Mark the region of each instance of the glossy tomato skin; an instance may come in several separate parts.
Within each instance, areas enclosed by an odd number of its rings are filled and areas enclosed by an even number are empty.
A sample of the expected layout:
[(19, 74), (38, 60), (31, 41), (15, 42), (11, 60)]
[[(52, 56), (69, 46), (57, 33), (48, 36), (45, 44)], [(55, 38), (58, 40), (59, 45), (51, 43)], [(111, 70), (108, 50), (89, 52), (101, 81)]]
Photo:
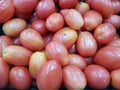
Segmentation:
[(9, 79), (9, 75), (10, 67), (8, 63), (1, 57), (0, 58), (0, 89), (6, 87), (7, 83), (8, 85)]
[(119, 29), (120, 27), (120, 21), (119, 23), (120, 19), (120, 16), (118, 15), (114, 15), (116, 14), (112, 15), (108, 18), (104, 19), (105, 24), (106, 23), (110, 23), (117, 29)]
[(103, 19), (101, 14), (98, 12), (94, 10), (90, 10), (88, 11), (87, 11), (83, 17), (85, 18), (83, 18), (84, 20), (84, 26), (85, 30), (86, 30), (90, 31), (95, 29), (98, 25), (102, 24)]
[[(49, 15), (55, 12), (55, 4), (53, 0), (42, 0), (40, 1), (39, 2), (37, 6), (36, 7), (36, 11), (35, 9), (37, 16), (38, 14), (38, 17), (42, 19), (46, 19)], [(48, 7), (49, 7), (49, 8), (48, 9)]]
[(114, 88), (119, 90), (120, 88), (120, 84), (119, 86), (120, 80), (120, 69), (116, 69), (116, 70), (111, 71), (110, 76), (111, 74), (111, 83)]
[(84, 74), (77, 66), (72, 65), (68, 65), (64, 67), (63, 70), (63, 82), (65, 87), (69, 90), (73, 90), (84, 89), (85, 88), (87, 83), (86, 78)]
[(75, 7), (76, 3), (77, 5), (78, 0), (59, 0), (59, 4), (60, 8), (67, 9)]
[(113, 13), (116, 14), (120, 13), (120, 1), (118, 0), (111, 0), (113, 9)]
[(71, 48), (71, 47), (77, 40), (78, 35), (76, 31), (75, 30), (70, 28), (71, 27), (65, 27), (63, 28), (58, 31), (53, 35), (52, 40), (56, 40), (62, 42), (65, 46), (67, 49)]
[(112, 24), (108, 23), (105, 23), (101, 24), (96, 28), (94, 32), (94, 36), (97, 42), (101, 44), (107, 44), (111, 42), (114, 38), (115, 36), (116, 38), (116, 33), (117, 35), (116, 30), (116, 29)]
[(31, 13), (35, 8), (38, 2), (38, 0), (18, 0), (20, 1), (16, 0), (12, 0), (13, 3), (17, 11), (21, 12), (22, 13)]
[(47, 29), (45, 25), (45, 20), (37, 19), (39, 20), (34, 20), (31, 25), (31, 27), (42, 35), (45, 35), (43, 34), (47, 33)]
[(109, 70), (114, 70), (120, 68), (120, 57), (119, 52), (120, 54), (120, 48), (111, 46), (108, 46), (104, 47), (100, 49), (99, 49), (94, 58), (95, 65), (96, 64), (100, 65), (108, 69)]
[(27, 66), (29, 64), (29, 60), (32, 53), (32, 52), (24, 47), (15, 45), (9, 45), (11, 46), (7, 46), (3, 51), (2, 56), (5, 61), (13, 65), (23, 66)]
[(46, 28), (50, 31), (54, 32), (58, 31), (58, 30), (63, 28), (64, 26), (64, 20), (61, 14), (59, 13), (54, 13), (50, 15), (46, 20)]
[(97, 43), (95, 39), (91, 33), (87, 31), (83, 32), (81, 32), (78, 37), (77, 44), (77, 50), (81, 56), (88, 57), (92, 56), (96, 53), (97, 49)]
[(1, 14), (0, 19), (0, 23), (3, 23), (9, 20), (13, 17), (15, 10), (14, 5), (12, 4), (13, 3), (7, 0), (1, 0), (0, 3), (0, 16)]
[(22, 67), (16, 66), (14, 67), (10, 70), (9, 79), (12, 86), (16, 89), (22, 89), (20, 90), (28, 89), (30, 86), (32, 82), (32, 79), (28, 70), (26, 67)]
[(20, 33), (25, 29), (27, 28), (27, 22), (23, 19), (19, 18), (16, 18), (12, 19), (3, 24), (3, 27), (2, 27), (4, 34), (10, 37), (19, 37)]
[(2, 56), (3, 51), (5, 47), (6, 47), (13, 44), (13, 42), (11, 38), (7, 36), (3, 35), (1, 35), (0, 38), (0, 56)]
[(111, 46), (120, 48), (120, 38), (119, 38), (117, 39), (116, 39), (109, 43), (108, 45)]
[(74, 65), (78, 67), (82, 70), (84, 70), (86, 68), (87, 64), (83, 57), (77, 54), (69, 54), (69, 61), (68, 65)]
[(54, 59), (60, 62), (61, 65), (63, 66), (67, 64), (68, 64), (69, 61), (67, 48), (66, 48), (62, 42), (53, 40), (49, 42), (46, 46), (45, 50), (48, 60), (50, 60)]
[[(110, 17), (113, 13), (112, 3), (111, 0), (88, 0), (92, 8), (93, 8), (97, 11), (99, 12), (106, 18)], [(100, 5), (102, 6), (99, 6)]]
[(63, 16), (66, 23), (69, 27), (75, 30), (77, 30), (82, 29), (80, 28), (84, 25), (84, 21), (82, 16), (77, 10), (73, 9), (68, 9), (65, 13), (65, 15)]
[(81, 14), (83, 17), (85, 13), (90, 10), (90, 9), (89, 5), (85, 2), (78, 2), (75, 7), (76, 10), (80, 13), (81, 13)]
[(20, 33), (20, 40), (23, 46), (26, 47), (26, 48), (31, 50), (34, 51), (42, 50), (43, 49), (45, 44), (44, 45), (44, 41), (41, 35), (42, 34), (40, 34), (36, 31), (33, 29), (29, 28), (27, 29), (26, 29)]
[(59, 89), (62, 82), (62, 70), (61, 66), (58, 61), (54, 60), (51, 60), (49, 61), (44, 64), (43, 64), (38, 73), (37, 78), (37, 82), (36, 80), (38, 88), (38, 89), (43, 90), (58, 90)]
[(103, 89), (107, 88), (110, 82), (110, 75), (108, 71), (106, 71), (108, 70), (103, 67), (98, 65), (94, 65), (90, 64), (92, 65), (87, 66), (84, 71), (84, 73), (87, 79), (88, 85), (90, 87), (94, 89)]

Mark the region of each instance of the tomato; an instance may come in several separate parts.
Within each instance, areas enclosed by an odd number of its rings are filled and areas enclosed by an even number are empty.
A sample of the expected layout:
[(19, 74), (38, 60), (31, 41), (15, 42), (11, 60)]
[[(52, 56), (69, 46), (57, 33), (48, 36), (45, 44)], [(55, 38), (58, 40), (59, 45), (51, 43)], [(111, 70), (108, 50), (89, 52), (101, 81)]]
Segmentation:
[(3, 30), (4, 34), (5, 32), (5, 35), (12, 37), (18, 37), (23, 30), (27, 28), (27, 24), (25, 20), (20, 18), (16, 18), (12, 19), (3, 24), (3, 28), (2, 26)]
[[(39, 18), (44, 19), (45, 19), (50, 15), (55, 12), (55, 2), (54, 4), (53, 0), (43, 0), (39, 1), (39, 2), (37, 6), (36, 5), (36, 10), (35, 10), (37, 15), (38, 15)], [(49, 7), (49, 8), (48, 9), (48, 7)]]
[(15, 10), (14, 5), (12, 4), (13, 3), (7, 0), (0, 0), (0, 16), (1, 14), (0, 19), (0, 23), (3, 23), (9, 20), (13, 17)]
[(28, 13), (32, 12), (35, 8), (38, 2), (38, 0), (18, 0), (20, 1), (16, 0), (12, 0), (13, 3), (17, 11), (21, 12), (22, 13)]
[(7, 36), (3, 35), (1, 35), (0, 38), (0, 57), (1, 57), (4, 49), (8, 46), (13, 44), (12, 39)]
[(27, 66), (29, 64), (29, 60), (32, 53), (31, 51), (21, 46), (13, 45), (9, 45), (11, 46), (7, 46), (3, 51), (2, 56), (5, 61), (11, 64), (21, 66)]
[(69, 61), (68, 65), (74, 65), (78, 67), (82, 70), (84, 70), (86, 68), (87, 64), (82, 56), (81, 56), (77, 54), (69, 54)]
[(119, 82), (120, 84), (120, 69), (115, 69), (117, 70), (114, 70), (110, 73), (111, 77), (111, 85), (116, 89), (120, 89)]
[(93, 55), (92, 57), (84, 57), (84, 59), (87, 64), (87, 66), (94, 63), (93, 59)]
[(89, 57), (95, 55), (95, 54), (97, 50), (97, 43), (95, 39), (91, 33), (86, 31), (85, 32), (81, 32), (78, 37), (77, 44), (77, 50), (81, 56)]
[(97, 41), (98, 42), (102, 44), (107, 44), (111, 42), (113, 40), (117, 33), (116, 34), (116, 29), (115, 28), (112, 24), (108, 23), (104, 23), (100, 25), (95, 29), (94, 34), (94, 36)]
[(53, 35), (52, 40), (56, 40), (62, 42), (66, 47), (68, 50), (77, 40), (78, 35), (77, 32), (73, 29), (72, 29), (69, 27), (65, 27), (63, 28), (58, 31)]
[(47, 59), (45, 52), (37, 52), (39, 51), (35, 52), (31, 55), (29, 63), (29, 71), (31, 76), (35, 79), (36, 79), (36, 77), (41, 66), (45, 63), (46, 63)]
[(84, 26), (85, 30), (86, 30), (90, 31), (95, 29), (96, 27), (102, 23), (103, 19), (102, 20), (102, 15), (98, 12), (94, 10), (90, 10), (86, 12), (83, 19), (84, 19)]
[(44, 64), (43, 64), (38, 73), (37, 78), (37, 82), (36, 80), (38, 88), (40, 90), (58, 90), (59, 89), (62, 82), (62, 70), (61, 66), (58, 61), (54, 60), (50, 60), (52, 61), (49, 61)]
[(78, 30), (84, 25), (84, 21), (82, 16), (77, 10), (73, 9), (67, 9), (69, 10), (65, 13), (64, 18), (66, 23), (69, 27), (73, 29)]
[(20, 38), (19, 37), (11, 39), (13, 40), (13, 44), (16, 45), (20, 45), (21, 46), (22, 45), (20, 41)]
[(22, 67), (16, 66), (14, 67), (10, 70), (9, 79), (12, 86), (16, 89), (22, 89), (20, 90), (28, 89), (30, 86), (32, 82), (32, 79), (28, 70), (26, 67)]
[(69, 61), (67, 48), (64, 46), (64, 44), (58, 41), (53, 41), (53, 40), (49, 42), (46, 46), (45, 50), (48, 60), (50, 60), (54, 59), (60, 62), (61, 65), (63, 66), (67, 64), (68, 64)]
[(64, 20), (61, 14), (57, 13), (54, 13), (50, 15), (46, 20), (46, 28), (50, 31), (54, 32), (58, 31), (58, 30), (63, 28), (64, 24)]
[(120, 54), (120, 48), (111, 46), (108, 46), (104, 47), (100, 49), (99, 49), (94, 58), (94, 59), (95, 64), (97, 64), (102, 66), (108, 69), (108, 70), (112, 70), (120, 68), (120, 57), (119, 52)]
[(117, 39), (116, 39), (109, 43), (108, 45), (111, 46), (120, 48), (120, 38), (119, 38)]
[(66, 9), (75, 7), (76, 3), (77, 5), (78, 0), (59, 0), (59, 4), (60, 8), (62, 8)]
[(41, 49), (43, 49), (45, 44), (44, 45), (44, 41), (42, 37), (38, 32), (33, 29), (25, 29), (25, 30), (21, 32), (20, 36), (20, 40), (23, 46), (33, 51), (43, 50)]
[(84, 73), (87, 79), (88, 86), (94, 89), (103, 89), (107, 88), (110, 82), (110, 75), (108, 71), (103, 67), (98, 65), (94, 65), (90, 64), (92, 65), (87, 66), (84, 71)]
[(75, 42), (71, 47), (70, 49), (69, 47), (68, 53), (71, 54), (77, 53), (76, 46)]
[(120, 19), (120, 16), (118, 15), (112, 15), (108, 18), (104, 19), (105, 24), (106, 23), (110, 23), (117, 29), (119, 29), (120, 27), (120, 21), (119, 23)]
[(37, 19), (38, 20), (34, 20), (31, 25), (33, 29), (40, 33), (42, 35), (46, 33), (47, 33), (47, 29), (45, 25), (45, 20)]
[[(104, 16), (106, 18), (110, 17), (113, 13), (112, 3), (111, 0), (86, 0), (88, 1), (90, 6), (95, 10), (101, 13), (103, 17)], [(100, 5), (100, 6), (99, 7), (99, 5)]]
[(0, 58), (0, 89), (6, 87), (7, 83), (8, 85), (9, 79), (9, 75), (10, 67), (8, 63), (1, 57)]
[(120, 1), (118, 0), (111, 0), (113, 9), (113, 13), (116, 14), (120, 13)]
[(66, 65), (63, 69), (63, 82), (65, 86), (68, 90), (80, 90), (78, 89), (82, 90), (81, 89), (83, 90), (86, 86), (87, 83), (86, 78), (84, 74), (77, 66), (69, 65), (67, 67)]
[(75, 7), (76, 10), (80, 13), (81, 13), (81, 14), (83, 17), (85, 13), (90, 10), (90, 9), (89, 5), (85, 2), (78, 2)]

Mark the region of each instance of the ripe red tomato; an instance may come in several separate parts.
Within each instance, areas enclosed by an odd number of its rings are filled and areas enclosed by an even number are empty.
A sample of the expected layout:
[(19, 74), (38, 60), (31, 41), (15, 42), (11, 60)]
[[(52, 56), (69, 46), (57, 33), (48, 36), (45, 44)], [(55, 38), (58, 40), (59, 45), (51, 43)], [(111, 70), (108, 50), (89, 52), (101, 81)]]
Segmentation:
[(88, 86), (94, 89), (103, 89), (107, 88), (110, 82), (110, 75), (108, 71), (103, 67), (99, 65), (94, 65), (90, 64), (92, 65), (87, 66), (84, 71), (84, 73), (87, 79), (87, 82)]
[(7, 86), (7, 85), (9, 81), (9, 75), (10, 67), (8, 63), (1, 57), (0, 58), (0, 89), (1, 89)]
[(3, 23), (9, 20), (13, 17), (15, 11), (14, 6), (15, 5), (11, 4), (13, 3), (7, 0), (0, 0), (0, 23)]
[(42, 65), (43, 66), (39, 69), (37, 77), (37, 85), (39, 90), (58, 90), (62, 82), (62, 70), (61, 66), (58, 61), (54, 60), (50, 60), (52, 61), (49, 61)]
[(32, 79), (28, 70), (26, 67), (22, 67), (16, 66), (14, 67), (10, 70), (9, 79), (12, 86), (16, 89), (22, 89), (20, 90), (28, 89), (30, 86), (32, 82)]

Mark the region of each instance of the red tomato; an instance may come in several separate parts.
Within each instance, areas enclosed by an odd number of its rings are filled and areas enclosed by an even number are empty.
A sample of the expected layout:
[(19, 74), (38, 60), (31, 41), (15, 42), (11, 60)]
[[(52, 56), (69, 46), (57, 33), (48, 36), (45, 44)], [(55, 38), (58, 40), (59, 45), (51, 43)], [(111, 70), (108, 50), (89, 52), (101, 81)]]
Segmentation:
[(66, 65), (63, 69), (63, 82), (65, 87), (69, 90), (82, 90), (80, 89), (84, 90), (84, 88), (85, 88), (87, 83), (86, 78), (84, 74), (77, 66), (69, 65), (67, 67)]
[(77, 54), (69, 54), (69, 61), (68, 65), (74, 65), (81, 69), (82, 70), (84, 70), (86, 68), (87, 64), (83, 57)]
[(116, 14), (120, 13), (120, 1), (118, 0), (111, 0), (113, 9), (113, 13)]
[(117, 29), (119, 29), (120, 27), (120, 16), (118, 15), (112, 15), (108, 18), (104, 19), (105, 24), (106, 23), (110, 23)]
[(101, 89), (99, 90), (107, 88), (110, 82), (110, 75), (108, 71), (103, 67), (98, 65), (90, 65), (86, 67), (84, 71), (84, 73), (87, 79), (88, 86), (94, 89)]
[(78, 0), (59, 0), (59, 4), (60, 8), (64, 8), (64, 9), (76, 7), (74, 6), (77, 4)]
[(64, 24), (64, 20), (61, 14), (57, 13), (54, 13), (50, 15), (46, 20), (46, 28), (50, 31), (54, 32), (58, 31), (58, 30), (63, 28)]
[(116, 39), (109, 43), (108, 45), (111, 46), (120, 48), (120, 38), (119, 38), (117, 39)]
[[(90, 3), (91, 7), (95, 9), (95, 10), (99, 12), (106, 18), (110, 17), (113, 13), (112, 3), (111, 0), (90, 0), (91, 2)], [(100, 6), (99, 7), (99, 5), (100, 5)]]
[(58, 64), (60, 63), (55, 60), (50, 60), (52, 61), (49, 61), (42, 65), (42, 66), (39, 70), (37, 77), (37, 85), (39, 90), (58, 90), (60, 88), (62, 81), (62, 69), (60, 64)]
[(67, 65), (69, 61), (67, 48), (64, 46), (64, 44), (59, 41), (52, 41), (54, 40), (51, 41), (47, 44), (45, 49), (47, 57), (49, 60), (55, 59), (55, 60), (59, 61), (62, 66), (66, 65), (66, 63)]
[[(53, 0), (42, 0), (40, 1), (39, 1), (38, 5), (36, 7), (36, 12), (39, 18), (44, 19), (45, 19), (50, 15), (55, 12), (55, 2), (54, 4)], [(49, 7), (49, 8), (48, 9), (48, 7)]]
[(86, 12), (83, 18), (84, 20), (84, 26), (85, 30), (86, 30), (90, 31), (95, 29), (96, 27), (102, 23), (103, 19), (102, 20), (102, 15), (98, 12), (94, 10), (90, 10)]
[(77, 50), (81, 56), (89, 57), (95, 55), (95, 54), (97, 50), (97, 43), (95, 39), (91, 33), (86, 31), (85, 32), (81, 32), (78, 37), (77, 42)]
[(108, 70), (112, 70), (120, 68), (120, 57), (119, 52), (120, 54), (120, 48), (111, 46), (107, 46), (105, 47), (104, 47), (100, 49), (99, 49), (94, 58), (94, 62), (97, 64), (102, 66), (108, 69)]
[(68, 11), (66, 11), (65, 15), (63, 15), (64, 18), (67, 25), (71, 28), (75, 30), (77, 30), (82, 29), (80, 28), (84, 25), (84, 21), (82, 16), (77, 10), (73, 9), (68, 9)]
[(12, 0), (15, 7), (17, 11), (21, 12), (22, 13), (31, 13), (35, 8), (38, 2), (38, 0)]
[(110, 75), (111, 75), (111, 83), (114, 88), (118, 90), (120, 89), (120, 84), (119, 86), (120, 82), (120, 69), (115, 69), (117, 70), (113, 70)]
[(45, 20), (37, 19), (38, 20), (34, 20), (31, 25), (33, 29), (40, 33), (42, 35), (46, 33), (47, 33), (47, 29), (45, 24)]
[(15, 9), (14, 10), (14, 6), (10, 1), (6, 0), (0, 0), (0, 23), (3, 23), (9, 20), (13, 17)]
[(116, 33), (117, 35), (116, 30), (116, 29), (112, 24), (108, 23), (104, 23), (100, 25), (95, 29), (94, 34), (94, 36), (98, 43), (103, 44), (107, 44), (111, 42), (114, 38), (115, 36), (116, 38)]
[(58, 31), (53, 35), (52, 40), (54, 40), (59, 41), (63, 43), (68, 50), (77, 40), (78, 35), (76, 31), (75, 30), (70, 28), (71, 27), (65, 27), (63, 28)]
[(75, 7), (76, 10), (80, 13), (81, 13), (81, 14), (83, 17), (85, 13), (90, 10), (90, 9), (89, 5), (85, 2), (78, 2)]
[(10, 67), (8, 63), (1, 57), (0, 58), (0, 89), (6, 87), (6, 86), (8, 83), (9, 79), (9, 75)]
[(32, 79), (28, 70), (26, 67), (22, 67), (16, 66), (14, 67), (10, 70), (9, 79), (12, 86), (16, 89), (22, 89), (20, 90), (28, 89), (30, 86), (32, 82)]

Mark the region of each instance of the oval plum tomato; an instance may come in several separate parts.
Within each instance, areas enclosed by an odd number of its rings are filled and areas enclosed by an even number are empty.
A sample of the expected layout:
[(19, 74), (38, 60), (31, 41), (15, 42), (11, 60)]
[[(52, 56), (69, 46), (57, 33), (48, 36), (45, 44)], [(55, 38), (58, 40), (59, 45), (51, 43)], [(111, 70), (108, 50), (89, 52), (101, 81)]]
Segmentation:
[(94, 89), (101, 89), (99, 90), (107, 88), (110, 82), (110, 75), (108, 71), (106, 71), (108, 70), (103, 67), (98, 65), (91, 65), (93, 64), (89, 65), (85, 68), (84, 73), (87, 79), (88, 86)]
[(79, 35), (77, 41), (77, 50), (81, 56), (89, 57), (95, 55), (95, 54), (97, 50), (97, 43), (95, 39), (91, 33), (87, 31), (79, 33)]
[(11, 84), (15, 89), (19, 89), (22, 90), (27, 89), (31, 86), (32, 80), (32, 79), (28, 70), (26, 67), (22, 67), (17, 66), (13, 67), (10, 71), (9, 78)]
[(119, 86), (120, 80), (120, 69), (115, 69), (117, 70), (113, 70), (110, 75), (111, 75), (111, 84), (115, 89), (119, 90), (120, 88), (120, 84)]
[(96, 64), (101, 65), (102, 66), (108, 69), (108, 70), (112, 70), (120, 68), (120, 57), (119, 52), (120, 54), (120, 48), (111, 46), (106, 46), (104, 47), (100, 49), (99, 49), (94, 58), (95, 65)]
[(10, 67), (8, 63), (1, 57), (0, 58), (0, 89), (4, 88), (4, 86), (5, 88), (8, 83), (9, 81), (9, 75)]
[(77, 66), (70, 65), (66, 65), (68, 66), (63, 67), (63, 81), (64, 85), (67, 89), (68, 90), (84, 90), (85, 86), (86, 88), (87, 81), (85, 76), (83, 72), (82, 73), (82, 69), (81, 71)]
[(38, 0), (12, 0), (13, 3), (17, 11), (21, 12), (22, 13), (30, 13), (35, 9), (38, 2)]
[(62, 82), (62, 70), (61, 66), (58, 61), (54, 60), (51, 60), (42, 65), (42, 67), (40, 68), (38, 72), (37, 79), (36, 78), (37, 82), (37, 85), (39, 90), (58, 90), (59, 89)]
[(15, 5), (11, 4), (13, 3), (7, 0), (0, 0), (0, 23), (3, 23), (9, 20), (13, 17), (15, 11), (14, 6)]
[[(36, 13), (40, 19), (45, 19), (50, 15), (55, 12), (55, 4), (53, 0), (40, 0), (36, 7), (36, 11), (35, 9)], [(48, 9), (48, 7), (49, 7), (49, 8)]]
[(50, 60), (54, 59), (60, 62), (61, 65), (63, 66), (67, 64), (68, 64), (69, 61), (67, 48), (66, 48), (62, 42), (53, 40), (49, 42), (46, 46), (45, 50), (48, 60)]

